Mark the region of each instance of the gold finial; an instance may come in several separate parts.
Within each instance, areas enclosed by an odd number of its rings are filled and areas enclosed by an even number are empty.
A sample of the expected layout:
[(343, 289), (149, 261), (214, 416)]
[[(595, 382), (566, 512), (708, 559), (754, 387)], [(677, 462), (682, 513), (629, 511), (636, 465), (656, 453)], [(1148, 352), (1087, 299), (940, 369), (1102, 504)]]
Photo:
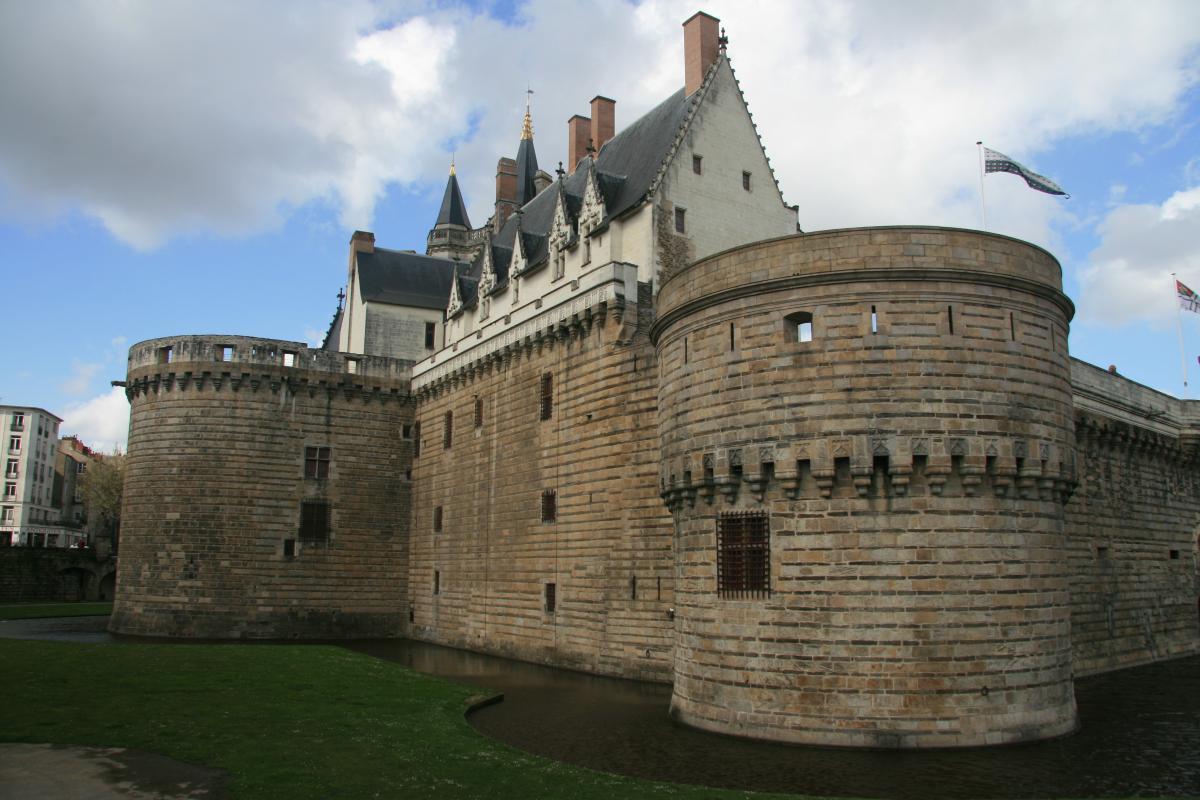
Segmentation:
[(453, 153), (449, 172), (450, 176), (454, 176), (456, 174), (455, 163), (455, 156)]
[(522, 140), (532, 140), (533, 136), (532, 128), (531, 109), (531, 99), (533, 92), (531, 88), (527, 90), (527, 96), (526, 109), (524, 117), (523, 126), (521, 137)]

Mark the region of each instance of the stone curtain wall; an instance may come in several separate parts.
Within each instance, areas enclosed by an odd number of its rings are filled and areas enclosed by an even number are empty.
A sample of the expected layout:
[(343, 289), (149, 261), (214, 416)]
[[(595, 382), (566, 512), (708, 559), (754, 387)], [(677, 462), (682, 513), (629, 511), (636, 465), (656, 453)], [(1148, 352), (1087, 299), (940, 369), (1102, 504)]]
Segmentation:
[[(117, 599), (109, 629), (119, 633), (189, 637), (345, 637), (401, 635), (407, 628), (402, 606), (406, 597), (410, 446), (402, 434), (413, 418), (407, 378), (410, 362), (363, 356), (351, 364), (343, 354), (308, 349), (300, 343), (233, 337), (179, 337), (142, 342), (131, 349), (127, 387), (131, 416)], [(325, 499), (331, 504), (331, 533), (325, 544), (299, 542), (300, 506), (303, 499)], [(315, 481), (304, 477), (305, 446), (331, 447), (329, 478)], [(217, 360), (227, 346), (231, 361)]]
[(1197, 558), (1197, 532), (1200, 525), (1200, 464), (1197, 459), (1197, 401), (1183, 401), (1161, 394), (1081, 362), (1073, 362), (1073, 380), (1077, 393), (1076, 435), (1080, 457), (1080, 482), (1065, 511), (1070, 544), (1073, 611), (1072, 637), (1076, 675), (1091, 674), (1200, 651), (1200, 562)]
[(21, 547), (0, 547), (0, 603), (39, 601), (67, 601), (109, 599), (101, 597), (100, 581), (112, 574), (112, 560), (97, 560), (93, 550), (67, 549), (48, 549)]
[[(664, 495), (677, 517), (677, 630), (673, 713), (690, 724), (716, 731), (805, 743), (898, 747), (982, 745), (1033, 739), (1068, 733), (1076, 724), (1070, 660), (1070, 605), (1062, 505), (1075, 478), (1066, 342), (1071, 303), (1061, 293), (1058, 263), (1044, 251), (1014, 240), (967, 231), (899, 228), (827, 232), (760, 243), (703, 260), (663, 284), (654, 332), (660, 363), (659, 397)], [(718, 596), (716, 517), (730, 511), (766, 511), (770, 521), (770, 594), (764, 598)], [(801, 341), (794, 322), (796, 313), (812, 314), (812, 342)]]
[[(614, 308), (546, 330), (468, 369), (464, 375), (421, 392), (418, 406), (422, 443), (415, 467), (411, 588), (414, 638), (593, 672), (669, 681), (674, 627), (667, 610), (673, 605), (671, 522), (659, 498), (654, 351), (648, 340), (649, 289), (643, 285), (638, 310)], [(541, 383), (545, 373), (552, 375), (553, 405), (550, 420), (541, 420)], [(555, 492), (556, 521), (542, 522), (542, 495)], [(444, 448), (445, 413), (453, 412), (452, 447)], [(546, 586), (555, 583), (555, 610), (546, 610)], [(482, 427), (475, 428), (475, 398), (482, 400)], [(441, 507), (441, 531), (434, 532), (435, 508)]]

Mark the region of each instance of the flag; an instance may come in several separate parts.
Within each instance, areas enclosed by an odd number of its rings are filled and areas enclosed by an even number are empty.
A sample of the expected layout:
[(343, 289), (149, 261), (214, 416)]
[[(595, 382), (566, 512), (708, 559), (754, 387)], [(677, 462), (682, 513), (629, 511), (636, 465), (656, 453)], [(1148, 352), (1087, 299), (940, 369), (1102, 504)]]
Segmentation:
[(998, 172), (1010, 172), (1021, 176), (1030, 188), (1049, 194), (1070, 197), (1062, 188), (1049, 179), (1027, 168), (1014, 160), (1003, 154), (985, 147), (984, 151), (985, 173)]
[(1200, 297), (1192, 290), (1181, 282), (1176, 280), (1177, 297), (1181, 308), (1188, 311), (1200, 313)]

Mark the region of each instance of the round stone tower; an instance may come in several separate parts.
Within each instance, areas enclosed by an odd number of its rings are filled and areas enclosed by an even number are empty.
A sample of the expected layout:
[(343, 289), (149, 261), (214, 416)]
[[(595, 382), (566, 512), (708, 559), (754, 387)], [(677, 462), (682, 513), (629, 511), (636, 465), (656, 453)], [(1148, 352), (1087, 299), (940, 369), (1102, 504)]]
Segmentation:
[(1049, 253), (1017, 240), (975, 231), (898, 227), (832, 231), (770, 240), (714, 255), (672, 275), (661, 286), (653, 335), (658, 349), (663, 494), (676, 523), (676, 641), (673, 713), (688, 724), (714, 731), (801, 743), (882, 747), (970, 746), (1030, 740), (1065, 734), (1076, 727), (1062, 507), (1075, 482), (1067, 334), (1074, 307), (1061, 290), (1061, 267)]
[(409, 505), (412, 407), (407, 381), (411, 362), (307, 349), (302, 343), (237, 337), (184, 336), (144, 341), (131, 347), (126, 389), (131, 411), (116, 602), (109, 629), (136, 635), (220, 638), (320, 638), (397, 635), (407, 631), (407, 515), (394, 512)]

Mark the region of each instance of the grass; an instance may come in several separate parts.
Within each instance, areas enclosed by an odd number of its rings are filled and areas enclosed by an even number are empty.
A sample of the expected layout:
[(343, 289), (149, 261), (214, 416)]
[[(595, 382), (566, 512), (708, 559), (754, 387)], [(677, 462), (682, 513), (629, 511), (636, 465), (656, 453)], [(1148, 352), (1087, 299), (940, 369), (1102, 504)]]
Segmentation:
[(361, 654), (326, 646), (168, 645), (106, 645), (0, 640), (0, 674), (5, 675), (5, 706), (0, 741), (115, 746), (141, 749), (228, 771), (234, 798), (543, 798), (730, 798), (751, 796), (746, 793), (645, 781), (586, 770), (522, 752), (480, 735), (465, 722), (464, 711), (479, 692)]
[(0, 605), (0, 620), (9, 620), (58, 617), (94, 616), (103, 616), (111, 614), (113, 606), (112, 602), (63, 602), (61, 603), (29, 603)]

